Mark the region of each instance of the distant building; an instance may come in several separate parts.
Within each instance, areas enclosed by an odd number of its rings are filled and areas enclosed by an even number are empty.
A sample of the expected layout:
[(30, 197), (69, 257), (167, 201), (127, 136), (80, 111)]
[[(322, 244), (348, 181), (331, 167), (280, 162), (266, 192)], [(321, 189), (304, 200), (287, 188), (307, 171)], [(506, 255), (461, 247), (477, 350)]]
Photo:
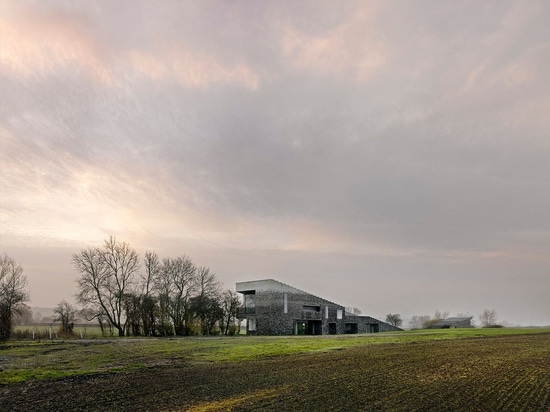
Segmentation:
[(247, 321), (247, 334), (256, 335), (318, 335), (352, 333), (371, 333), (391, 331), (401, 331), (401, 329), (368, 316), (358, 316), (345, 311), (345, 307), (327, 300), (272, 279), (241, 282), (236, 284), (236, 291), (243, 295), (243, 303), (238, 316)]
[(433, 329), (461, 328), (471, 328), (475, 327), (471, 323), (472, 317), (452, 317), (440, 321), (431, 325), (430, 328)]

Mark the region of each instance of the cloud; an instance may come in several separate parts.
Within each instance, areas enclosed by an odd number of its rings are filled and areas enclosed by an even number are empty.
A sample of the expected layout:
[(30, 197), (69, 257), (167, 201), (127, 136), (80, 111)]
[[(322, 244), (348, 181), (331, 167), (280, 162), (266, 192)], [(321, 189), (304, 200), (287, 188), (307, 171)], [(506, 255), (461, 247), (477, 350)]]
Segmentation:
[[(154, 48), (141, 50), (122, 40), (131, 36), (131, 33), (114, 33), (122, 37), (118, 41), (108, 38), (105, 32), (98, 30), (98, 22), (81, 12), (64, 8), (54, 8), (41, 5), (34, 8), (8, 7), (0, 25), (3, 46), (0, 56), (2, 66), (20, 76), (29, 77), (39, 75), (47, 76), (58, 71), (75, 70), (75, 66), (81, 69), (87, 79), (99, 83), (104, 86), (113, 86), (120, 81), (120, 77), (144, 75), (157, 82), (160, 78), (174, 78), (185, 87), (204, 87), (216, 82), (235, 83), (254, 89), (258, 87), (259, 76), (243, 62), (227, 66), (222, 62), (218, 62), (214, 56), (206, 54), (188, 46), (188, 40), (181, 38), (169, 38), (168, 45), (160, 45), (153, 43)], [(106, 16), (95, 16), (101, 18)]]
[(350, 73), (358, 80), (362, 81), (367, 80), (384, 68), (387, 53), (379, 31), (374, 26), (377, 11), (373, 4), (364, 5), (351, 13), (339, 24), (322, 33), (311, 34), (289, 25), (284, 30), (282, 40), (282, 52), (290, 60), (290, 64), (298, 69), (306, 69), (315, 75), (326, 74), (344, 75)]
[(69, 13), (59, 9), (55, 11), (41, 7), (34, 9), (28, 9), (7, 4), (0, 26), (0, 34), (2, 38), (2, 48), (0, 54), (0, 60), (3, 66), (21, 76), (32, 76), (40, 72), (46, 73), (64, 69), (68, 66), (75, 65), (86, 71), (87, 77), (103, 83), (111, 82), (108, 70), (103, 61), (99, 40), (94, 38), (89, 28), (89, 22), (81, 13)]
[(458, 273), (463, 270), (497, 273), (507, 264), (545, 267), (550, 234), (550, 167), (549, 33), (545, 2), (470, 5), (466, 4), (330, 2), (261, 4), (166, 2), (161, 6), (147, 2), (83, 5), (70, 2), (11, 3), (3, 5), (0, 39), (0, 92), (5, 102), (0, 109), (2, 245), (23, 244), (37, 238), (41, 243), (95, 242), (112, 233), (135, 244), (169, 251), (189, 249), (205, 258), (219, 253), (220, 271), (238, 272), (236, 260), (247, 261), (254, 270), (283, 270), (285, 261), (297, 266), (288, 273), (306, 273), (310, 264), (321, 277), (340, 268), (356, 278), (369, 269), (387, 274)]

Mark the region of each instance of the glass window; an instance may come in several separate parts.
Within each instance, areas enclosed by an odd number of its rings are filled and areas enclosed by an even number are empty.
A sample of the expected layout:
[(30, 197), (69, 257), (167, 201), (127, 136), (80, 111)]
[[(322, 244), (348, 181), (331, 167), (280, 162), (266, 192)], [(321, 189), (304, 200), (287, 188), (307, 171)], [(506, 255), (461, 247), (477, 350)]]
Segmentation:
[(337, 309), (337, 319), (343, 319), (343, 313), (342, 309)]
[(245, 303), (245, 308), (250, 309), (251, 312), (248, 313), (253, 313), (255, 309), (255, 295), (253, 294), (245, 294), (244, 297)]
[(256, 319), (248, 319), (248, 331), (256, 331)]
[(307, 322), (305, 321), (295, 321), (294, 324), (294, 334), (297, 335), (305, 335), (307, 332)]

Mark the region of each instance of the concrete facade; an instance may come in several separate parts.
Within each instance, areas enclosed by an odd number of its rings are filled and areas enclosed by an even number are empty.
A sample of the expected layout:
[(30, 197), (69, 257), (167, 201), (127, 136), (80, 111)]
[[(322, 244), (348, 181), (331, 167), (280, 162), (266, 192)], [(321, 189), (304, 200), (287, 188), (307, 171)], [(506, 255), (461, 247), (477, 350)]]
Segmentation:
[(238, 316), (247, 321), (247, 334), (256, 335), (318, 335), (352, 333), (369, 333), (402, 330), (368, 316), (358, 316), (346, 312), (344, 306), (340, 305), (272, 279), (236, 283), (236, 292), (243, 294), (243, 303)]

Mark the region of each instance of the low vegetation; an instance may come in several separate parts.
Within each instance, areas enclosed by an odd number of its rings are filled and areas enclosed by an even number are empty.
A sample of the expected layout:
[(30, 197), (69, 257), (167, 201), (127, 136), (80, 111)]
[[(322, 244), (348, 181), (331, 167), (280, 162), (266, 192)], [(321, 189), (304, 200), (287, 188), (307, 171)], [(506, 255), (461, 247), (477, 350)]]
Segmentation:
[(36, 340), (69, 339), (92, 339), (105, 337), (104, 331), (102, 331), (100, 327), (92, 324), (77, 324), (73, 326), (73, 330), (69, 333), (65, 332), (60, 324), (43, 325), (45, 324), (36, 324), (34, 325), (28, 325), (14, 326), (12, 334), (12, 340)]
[(8, 410), (255, 410), (259, 409), (308, 410), (549, 410), (550, 403), (550, 329), (458, 329), (378, 334), (305, 337), (206, 337), (159, 339), (129, 338), (53, 341), (10, 341), (0, 346), (0, 396)]

